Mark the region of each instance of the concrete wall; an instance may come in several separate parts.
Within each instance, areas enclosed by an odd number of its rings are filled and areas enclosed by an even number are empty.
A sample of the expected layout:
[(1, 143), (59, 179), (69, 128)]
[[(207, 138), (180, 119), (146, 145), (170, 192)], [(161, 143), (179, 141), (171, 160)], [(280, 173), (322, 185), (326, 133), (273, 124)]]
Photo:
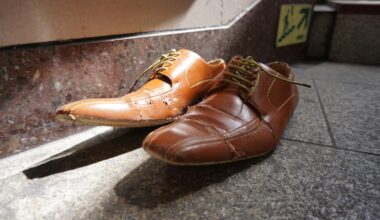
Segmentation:
[(334, 8), (326, 5), (316, 5), (314, 8), (312, 23), (309, 35), (307, 55), (312, 58), (323, 59), (327, 59), (331, 40), (332, 32), (335, 22), (336, 16), (336, 12)]
[(380, 64), (380, 13), (378, 14), (338, 14), (336, 20), (330, 49), (329, 58), (334, 61)]

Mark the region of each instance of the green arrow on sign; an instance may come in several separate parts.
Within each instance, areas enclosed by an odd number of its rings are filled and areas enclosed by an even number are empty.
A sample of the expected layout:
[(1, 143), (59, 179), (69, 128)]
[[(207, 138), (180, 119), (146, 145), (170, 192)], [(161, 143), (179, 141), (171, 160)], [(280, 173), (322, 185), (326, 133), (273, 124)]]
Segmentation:
[(302, 25), (303, 23), (304, 25), (303, 29), (304, 28), (306, 28), (308, 23), (309, 18), (309, 14), (310, 10), (308, 8), (304, 8), (300, 10), (300, 13), (304, 15), (303, 16), (299, 23), (298, 22), (297, 29), (301, 29), (300, 28)]

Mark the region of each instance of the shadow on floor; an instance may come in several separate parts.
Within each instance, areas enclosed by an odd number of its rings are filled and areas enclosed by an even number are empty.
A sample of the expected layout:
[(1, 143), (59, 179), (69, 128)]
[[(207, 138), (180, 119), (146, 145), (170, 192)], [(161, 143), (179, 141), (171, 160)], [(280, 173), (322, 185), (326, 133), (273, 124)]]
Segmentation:
[(47, 176), (85, 166), (104, 160), (129, 152), (141, 146), (142, 141), (149, 133), (156, 128), (138, 128), (136, 129), (132, 129), (122, 136), (88, 147), (84, 149), (79, 149), (68, 155), (55, 159), (50, 160), (40, 165), (28, 169), (23, 171), (23, 172), (29, 179), (46, 177)]
[(265, 156), (238, 162), (225, 164), (204, 166), (175, 166), (167, 164), (152, 158), (145, 162), (118, 182), (114, 188), (116, 194), (120, 197), (122, 197), (126, 204), (133, 205), (144, 208), (152, 209), (161, 204), (170, 202), (195, 192), (209, 185), (224, 181), (225, 179), (254, 165), (258, 164), (271, 154)]

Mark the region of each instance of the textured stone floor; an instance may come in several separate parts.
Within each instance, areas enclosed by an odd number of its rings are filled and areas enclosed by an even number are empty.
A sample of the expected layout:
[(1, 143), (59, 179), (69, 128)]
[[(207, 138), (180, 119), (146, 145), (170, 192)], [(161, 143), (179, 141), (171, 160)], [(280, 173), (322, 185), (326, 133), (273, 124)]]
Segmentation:
[(55, 152), (53, 146), (41, 148), (41, 152), (34, 150), (28, 151), (0, 160), (0, 219), (265, 219), (380, 219), (380, 67), (324, 62), (322, 63), (305, 63), (294, 65), (299, 81), (304, 81), (313, 85), (311, 89), (301, 88), (301, 97), (299, 105), (284, 135), (283, 139), (275, 152), (265, 157), (231, 164), (201, 167), (178, 167), (167, 165), (150, 157), (139, 147), (143, 138), (150, 130), (139, 129), (119, 130), (116, 138), (93, 138), (97, 132), (105, 131), (109, 132), (110, 128), (100, 128), (86, 134), (90, 138), (83, 138), (87, 144), (72, 143), (71, 147), (57, 147)]

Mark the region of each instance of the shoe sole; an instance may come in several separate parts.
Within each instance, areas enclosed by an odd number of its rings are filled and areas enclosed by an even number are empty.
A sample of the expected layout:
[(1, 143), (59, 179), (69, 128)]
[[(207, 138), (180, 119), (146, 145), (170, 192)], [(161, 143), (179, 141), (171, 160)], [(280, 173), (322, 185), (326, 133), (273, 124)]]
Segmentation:
[(62, 122), (69, 123), (84, 125), (108, 126), (119, 127), (134, 127), (136, 128), (141, 127), (145, 127), (156, 126), (166, 124), (174, 121), (176, 119), (174, 118), (163, 119), (155, 120), (144, 120), (136, 121), (132, 120), (118, 121), (107, 120), (94, 118), (94, 119), (79, 118), (73, 119), (68, 115), (64, 114), (58, 114), (60, 115), (56, 115), (56, 120), (58, 120)]
[(177, 166), (201, 166), (214, 165), (230, 163), (246, 160), (252, 159), (255, 158), (262, 157), (266, 155), (268, 155), (274, 152), (275, 149), (265, 153), (249, 157), (245, 158), (238, 159), (225, 161), (215, 162), (196, 163), (181, 163), (168, 160), (156, 154), (144, 147), (143, 148), (144, 150), (154, 158), (158, 160), (160, 160), (166, 163)]

